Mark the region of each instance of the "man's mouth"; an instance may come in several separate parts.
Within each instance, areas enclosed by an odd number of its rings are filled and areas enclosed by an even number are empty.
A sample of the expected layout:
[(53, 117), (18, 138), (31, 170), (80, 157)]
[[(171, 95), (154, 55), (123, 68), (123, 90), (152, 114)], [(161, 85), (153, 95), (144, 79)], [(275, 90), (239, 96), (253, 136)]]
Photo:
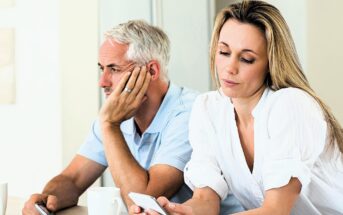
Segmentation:
[(110, 95), (112, 92), (113, 91), (109, 88), (105, 88), (104, 91), (104, 92), (106, 96), (106, 97)]

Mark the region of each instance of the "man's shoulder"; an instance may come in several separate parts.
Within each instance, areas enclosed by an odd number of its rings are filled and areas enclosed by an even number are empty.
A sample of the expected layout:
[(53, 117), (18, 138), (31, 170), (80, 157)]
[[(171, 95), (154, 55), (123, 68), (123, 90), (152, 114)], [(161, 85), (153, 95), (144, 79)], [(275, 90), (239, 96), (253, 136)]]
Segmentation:
[(193, 103), (198, 95), (201, 94), (197, 91), (186, 87), (182, 87), (174, 85), (174, 87), (178, 90), (175, 90), (175, 96), (174, 94), (173, 99), (174, 100), (172, 103), (176, 109), (181, 110), (191, 110)]

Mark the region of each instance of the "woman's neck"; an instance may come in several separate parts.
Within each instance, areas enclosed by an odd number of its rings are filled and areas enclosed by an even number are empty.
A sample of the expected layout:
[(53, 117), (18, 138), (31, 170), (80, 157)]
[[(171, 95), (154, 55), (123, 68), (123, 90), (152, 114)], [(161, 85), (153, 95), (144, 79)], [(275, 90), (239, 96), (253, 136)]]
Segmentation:
[(262, 96), (263, 93), (265, 89), (265, 85), (255, 92), (254, 94), (247, 98), (232, 98), (231, 100), (234, 106), (236, 115), (236, 121), (241, 125), (246, 127), (253, 119), (252, 112), (253, 110), (256, 106)]

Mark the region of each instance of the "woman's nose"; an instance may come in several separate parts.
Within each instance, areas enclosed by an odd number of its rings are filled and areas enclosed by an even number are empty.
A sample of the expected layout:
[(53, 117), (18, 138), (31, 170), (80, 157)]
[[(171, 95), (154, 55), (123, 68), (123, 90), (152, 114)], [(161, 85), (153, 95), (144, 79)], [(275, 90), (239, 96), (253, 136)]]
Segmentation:
[(239, 61), (233, 57), (231, 57), (225, 62), (226, 64), (224, 68), (225, 72), (227, 72), (234, 75), (238, 73)]

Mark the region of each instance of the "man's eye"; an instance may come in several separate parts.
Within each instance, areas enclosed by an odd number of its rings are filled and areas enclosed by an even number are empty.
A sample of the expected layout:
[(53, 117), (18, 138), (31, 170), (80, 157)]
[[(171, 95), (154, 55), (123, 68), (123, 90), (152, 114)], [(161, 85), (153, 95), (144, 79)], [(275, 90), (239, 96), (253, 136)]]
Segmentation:
[(222, 55), (226, 56), (230, 56), (230, 53), (229, 52), (219, 51), (219, 54)]
[(121, 71), (120, 70), (116, 68), (110, 68), (110, 71), (114, 73), (117, 72)]

